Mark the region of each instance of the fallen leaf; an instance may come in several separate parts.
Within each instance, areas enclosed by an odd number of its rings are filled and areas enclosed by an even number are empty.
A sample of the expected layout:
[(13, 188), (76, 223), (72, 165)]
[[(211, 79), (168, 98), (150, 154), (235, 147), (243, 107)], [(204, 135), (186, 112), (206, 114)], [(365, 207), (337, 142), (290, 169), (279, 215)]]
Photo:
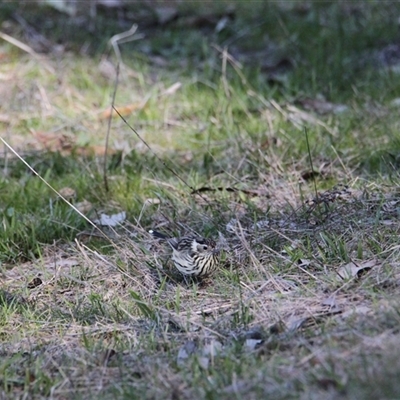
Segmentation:
[(75, 139), (65, 134), (49, 132), (31, 131), (32, 134), (36, 140), (38, 145), (38, 149), (44, 149), (49, 151), (56, 152), (71, 151), (71, 150), (75, 144)]
[(301, 328), (309, 319), (309, 317), (304, 317), (306, 318), (291, 318), (287, 321), (286, 325), (287, 327), (287, 331), (292, 332), (293, 332)]
[(124, 221), (125, 221), (126, 217), (126, 212), (119, 212), (121, 213), (114, 214), (110, 216), (106, 214), (101, 214), (99, 219), (96, 220), (93, 222), (102, 226), (111, 226), (113, 227), (118, 225)]
[(80, 212), (84, 214), (88, 214), (93, 208), (93, 204), (90, 202), (86, 200), (81, 201), (83, 202), (79, 202), (75, 204), (75, 206)]
[(257, 346), (263, 343), (263, 340), (261, 339), (246, 339), (245, 343), (244, 344), (245, 349), (248, 350), (252, 351), (252, 350), (256, 349)]
[(230, 21), (230, 17), (228, 16), (223, 16), (218, 22), (215, 28), (215, 32), (219, 33), (220, 32), (225, 28)]
[(164, 91), (161, 95), (169, 95), (173, 94), (182, 87), (182, 83), (180, 82), (176, 82)]
[(368, 260), (370, 261), (366, 261), (359, 263), (351, 262), (340, 268), (337, 273), (343, 279), (349, 279), (355, 277), (360, 277), (362, 273), (368, 270), (377, 265), (377, 261), (375, 260)]
[(58, 191), (61, 196), (65, 198), (65, 199), (69, 201), (75, 198), (76, 196), (76, 191), (73, 189), (69, 187), (63, 187)]
[(342, 318), (346, 318), (350, 316), (354, 316), (355, 314), (362, 315), (366, 315), (372, 312), (372, 310), (370, 307), (362, 305), (360, 305), (353, 308), (352, 308), (349, 310), (348, 310), (342, 314)]
[(340, 313), (342, 312), (342, 308), (337, 304), (336, 298), (335, 296), (331, 296), (323, 300), (321, 304), (324, 306), (329, 307), (329, 312), (336, 313)]
[(212, 341), (204, 346), (202, 352), (203, 356), (207, 356), (214, 357), (222, 350), (222, 345), (219, 341), (215, 340), (212, 340)]
[[(137, 102), (120, 107), (114, 107), (117, 109), (118, 113), (122, 115), (122, 116), (126, 116), (132, 113), (132, 112), (136, 110), (140, 110), (144, 108), (147, 102)], [(103, 111), (99, 116), (100, 120), (102, 120), (110, 118), (111, 113), (111, 109), (109, 107), (108, 109)], [(118, 116), (119, 117), (117, 113), (113, 108), (112, 111), (112, 116), (114, 117)]]
[(211, 360), (211, 363), (217, 354), (221, 352), (222, 348), (222, 344), (218, 341), (216, 340), (212, 340), (212, 341), (204, 346), (202, 350), (202, 354), (197, 357), (197, 360), (200, 366), (204, 369), (208, 369)]
[(164, 25), (174, 20), (178, 15), (178, 11), (176, 7), (170, 6), (162, 6), (158, 7), (155, 7), (154, 10), (156, 14), (158, 21), (160, 25)]
[(178, 352), (177, 359), (177, 364), (178, 366), (182, 366), (191, 355), (195, 353), (197, 346), (195, 342), (193, 341), (187, 341), (187, 342), (183, 344), (180, 348)]
[(102, 58), (98, 66), (99, 71), (102, 76), (111, 81), (114, 81), (116, 77), (117, 73), (116, 66), (115, 68), (114, 64), (105, 58)]
[(76, 7), (75, 3), (70, 3), (69, 1), (65, 0), (44, 0), (44, 4), (45, 3), (51, 7), (52, 7), (59, 11), (69, 15), (70, 17), (75, 16), (76, 12)]
[(321, 304), (324, 306), (335, 307), (337, 307), (336, 298), (333, 296), (331, 296), (323, 300)]
[(332, 113), (337, 114), (342, 113), (348, 110), (348, 106), (341, 104), (337, 104), (329, 102), (323, 99), (315, 99), (307, 98), (298, 101), (305, 109), (313, 111), (321, 115)]
[(144, 205), (156, 205), (161, 203), (160, 199), (156, 198), (147, 198), (144, 203)]
[(311, 265), (312, 263), (311, 261), (306, 259), (301, 259), (301, 257), (298, 261), (298, 266), (301, 267), (307, 267)]
[(210, 361), (208, 357), (200, 356), (199, 357), (198, 355), (197, 360), (200, 366), (204, 369), (208, 369)]
[(398, 225), (398, 221), (390, 220), (383, 220), (379, 222), (381, 223), (380, 224), (387, 226)]

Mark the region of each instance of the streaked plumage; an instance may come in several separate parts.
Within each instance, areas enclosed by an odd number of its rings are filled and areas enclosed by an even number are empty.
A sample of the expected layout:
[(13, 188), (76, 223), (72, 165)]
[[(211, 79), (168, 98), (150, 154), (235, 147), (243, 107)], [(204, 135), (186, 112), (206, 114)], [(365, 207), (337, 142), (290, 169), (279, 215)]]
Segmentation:
[(219, 260), (219, 251), (216, 247), (216, 242), (210, 239), (203, 238), (195, 235), (189, 235), (178, 238), (171, 238), (157, 231), (150, 230), (149, 232), (156, 238), (165, 240), (172, 248), (173, 252), (171, 257), (176, 267), (182, 274), (192, 276), (205, 276), (210, 274), (216, 270)]

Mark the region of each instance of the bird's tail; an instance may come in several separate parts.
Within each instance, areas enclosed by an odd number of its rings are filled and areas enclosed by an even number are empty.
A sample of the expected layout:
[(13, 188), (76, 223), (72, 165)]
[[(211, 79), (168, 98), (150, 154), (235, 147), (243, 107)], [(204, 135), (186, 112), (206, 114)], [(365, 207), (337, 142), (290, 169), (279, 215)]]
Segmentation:
[(149, 230), (149, 233), (155, 238), (164, 239), (166, 240), (170, 238), (166, 235), (160, 232), (153, 230)]

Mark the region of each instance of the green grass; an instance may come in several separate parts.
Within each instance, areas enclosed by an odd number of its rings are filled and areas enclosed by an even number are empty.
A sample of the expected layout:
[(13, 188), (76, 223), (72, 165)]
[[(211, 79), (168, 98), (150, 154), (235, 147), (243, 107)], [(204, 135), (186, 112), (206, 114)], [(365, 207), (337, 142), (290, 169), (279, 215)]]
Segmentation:
[[(68, 200), (91, 221), (124, 211), (128, 217), (121, 226), (96, 228), (75, 211), (9, 150), (1, 156), (0, 197), (0, 388), (1, 398), (205, 398), (210, 399), (309, 398), (398, 398), (399, 301), (398, 194), (399, 119), (395, 101), (400, 95), (397, 72), (381, 62), (398, 39), (397, 15), (400, 5), (393, 2), (220, 2), (216, 5), (185, 2), (176, 19), (161, 27), (152, 8), (141, 4), (129, 5), (125, 17), (99, 7), (92, 30), (84, 9), (74, 20), (50, 8), (41, 9), (34, 5), (5, 3), (0, 4), (2, 30), (37, 51), (37, 43), (13, 17), (15, 11), (46, 38), (64, 48), (33, 57), (3, 39), (0, 43), (0, 135), (53, 189), (75, 193)], [(169, 249), (155, 243), (146, 232), (153, 227), (175, 235), (191, 230), (210, 238), (222, 233), (230, 246), (217, 273), (205, 281), (184, 280), (171, 264)], [(124, 117), (138, 135), (117, 116), (111, 120), (110, 152), (105, 170), (103, 153), (108, 121), (102, 113), (109, 109), (115, 82), (98, 66), (111, 36), (128, 29), (136, 21), (145, 38), (121, 45), (122, 61), (115, 107), (134, 106)], [(228, 4), (236, 6), (222, 31), (214, 28), (225, 16)], [(344, 265), (356, 272), (348, 280), (339, 277)], [(318, 112), (329, 103), (342, 109)]]

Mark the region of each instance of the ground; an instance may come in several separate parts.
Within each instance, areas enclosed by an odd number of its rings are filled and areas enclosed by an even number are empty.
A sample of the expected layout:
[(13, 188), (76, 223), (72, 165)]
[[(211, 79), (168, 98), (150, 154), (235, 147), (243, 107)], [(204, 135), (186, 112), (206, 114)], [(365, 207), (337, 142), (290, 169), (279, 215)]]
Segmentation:
[[(112, 398), (215, 398), (394, 399), (400, 397), (400, 335), (399, 194), (399, 145), (400, 53), (398, 29), (399, 4), (394, 2), (221, 2), (211, 3), (137, 3), (115, 8), (77, 9), (74, 15), (37, 4), (6, 2), (0, 5), (0, 137), (2, 141), (0, 207), (0, 366), (1, 398), (107, 399)], [(151, 228), (173, 235), (195, 233), (222, 241), (224, 249), (217, 272), (205, 279), (184, 279), (170, 261), (170, 249), (147, 234)], [(135, 40), (120, 44), (117, 39), (131, 29)]]

